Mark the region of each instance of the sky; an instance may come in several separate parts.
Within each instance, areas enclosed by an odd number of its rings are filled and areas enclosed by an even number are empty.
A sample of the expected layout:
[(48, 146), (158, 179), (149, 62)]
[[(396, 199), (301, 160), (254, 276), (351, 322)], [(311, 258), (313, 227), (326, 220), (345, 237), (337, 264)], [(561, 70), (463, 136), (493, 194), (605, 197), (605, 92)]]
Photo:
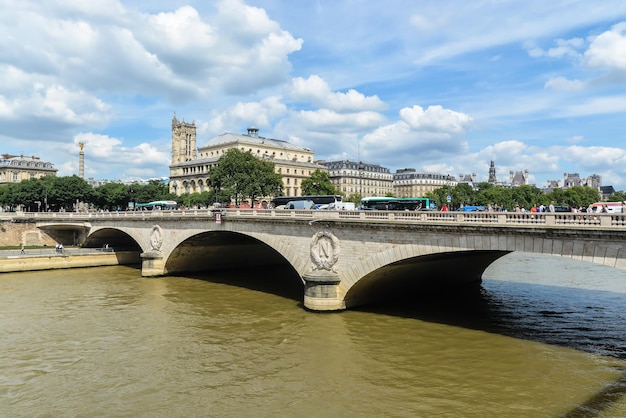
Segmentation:
[(407, 168), (456, 176), (475, 173), (478, 181), (487, 181), (490, 161), (494, 160), (498, 180), (508, 181), (510, 171), (529, 171), (531, 183), (543, 188), (549, 180), (563, 180), (564, 173), (601, 174), (603, 184), (626, 190), (626, 2), (622, 0), (472, 0), (388, 0), (384, 1), (356, 0), (166, 0), (0, 0), (0, 154), (34, 155), (53, 163), (60, 176), (78, 174), (80, 142), (85, 144), (85, 178), (123, 180), (168, 177), (171, 158), (171, 118), (196, 123), (198, 147), (223, 132), (244, 133), (249, 126), (257, 127), (261, 136), (284, 140), (314, 150), (316, 159), (331, 160), (346, 159), (381, 165), (392, 170)]

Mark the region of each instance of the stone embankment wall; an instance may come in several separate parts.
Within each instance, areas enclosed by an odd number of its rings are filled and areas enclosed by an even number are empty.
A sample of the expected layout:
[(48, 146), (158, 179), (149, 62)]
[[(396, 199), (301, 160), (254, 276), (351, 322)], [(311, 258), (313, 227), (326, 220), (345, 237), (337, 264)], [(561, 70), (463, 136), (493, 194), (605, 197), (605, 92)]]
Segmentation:
[(141, 259), (137, 252), (112, 252), (96, 254), (58, 254), (30, 256), (27, 251), (25, 255), (18, 255), (0, 258), (0, 273), (44, 270), (70, 268), (93, 267), (119, 265), (140, 265)]
[(2, 219), (0, 222), (0, 246), (18, 246), (22, 245), (29, 246), (41, 246), (45, 245), (54, 247), (57, 243), (62, 243), (67, 246), (77, 244), (74, 231), (45, 231), (37, 228), (35, 221), (22, 221), (18, 219)]
[(27, 246), (36, 245), (48, 245), (54, 247), (57, 243), (57, 241), (47, 233), (36, 227), (35, 222), (17, 222), (13, 219), (0, 219), (0, 246), (8, 246), (12, 245), (17, 246), (23, 244)]

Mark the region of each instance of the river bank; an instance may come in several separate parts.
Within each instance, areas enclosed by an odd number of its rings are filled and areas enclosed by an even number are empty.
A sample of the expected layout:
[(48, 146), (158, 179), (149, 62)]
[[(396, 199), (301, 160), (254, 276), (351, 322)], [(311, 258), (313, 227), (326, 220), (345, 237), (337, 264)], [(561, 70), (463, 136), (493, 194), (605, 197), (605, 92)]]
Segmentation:
[(0, 251), (0, 272), (18, 272), (73, 268), (141, 264), (141, 259), (139, 253), (135, 251), (103, 251), (96, 249), (84, 249), (76, 248), (64, 249), (62, 253), (53, 248), (37, 248), (39, 249), (14, 250), (4, 250)]

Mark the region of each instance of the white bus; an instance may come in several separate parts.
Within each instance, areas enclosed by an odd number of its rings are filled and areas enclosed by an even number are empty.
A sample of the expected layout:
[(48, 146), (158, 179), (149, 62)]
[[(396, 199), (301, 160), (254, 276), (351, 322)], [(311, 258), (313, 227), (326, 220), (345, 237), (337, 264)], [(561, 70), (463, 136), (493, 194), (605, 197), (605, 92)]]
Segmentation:
[(623, 213), (624, 202), (597, 202), (589, 206), (588, 213)]

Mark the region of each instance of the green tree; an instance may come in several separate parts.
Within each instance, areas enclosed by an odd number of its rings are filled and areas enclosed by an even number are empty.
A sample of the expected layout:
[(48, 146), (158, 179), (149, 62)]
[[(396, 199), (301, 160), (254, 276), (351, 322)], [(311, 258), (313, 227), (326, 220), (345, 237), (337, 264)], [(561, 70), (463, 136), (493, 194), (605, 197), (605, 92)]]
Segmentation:
[(249, 197), (253, 203), (255, 197), (277, 195), (282, 189), (282, 178), (279, 174), (275, 173), (274, 164), (270, 162), (261, 160), (250, 153), (233, 148), (221, 156), (216, 167), (209, 172), (209, 185), (222, 196), (227, 197), (229, 201), (234, 200), (236, 206), (243, 200)]
[(480, 189), (476, 195), (476, 204), (485, 206), (492, 205), (493, 208), (504, 208), (511, 211), (515, 206), (515, 202), (512, 196), (511, 189), (496, 186), (483, 189)]
[(107, 183), (95, 188), (94, 187), (93, 200), (92, 202), (97, 208), (111, 210), (115, 210), (118, 208), (126, 208), (129, 201), (131, 201), (130, 190), (129, 186), (121, 183)]
[(10, 199), (9, 184), (4, 185), (0, 186), (0, 206), (7, 208), (11, 206)]
[(129, 186), (129, 195), (131, 195), (133, 201), (139, 203), (146, 203), (159, 200), (177, 200), (177, 196), (169, 192), (169, 186), (164, 182), (157, 180), (151, 180), (146, 184), (133, 183)]
[(513, 187), (511, 190), (512, 196), (511, 196), (515, 204), (528, 210), (533, 204), (537, 204), (541, 201), (541, 197), (543, 194), (541, 190), (535, 186), (527, 185), (522, 185), (517, 187)]
[(60, 177), (52, 177), (52, 184), (48, 194), (48, 203), (60, 209), (72, 210), (77, 202), (92, 202), (93, 188), (85, 180), (80, 177), (73, 175), (74, 176)]
[(475, 200), (475, 192), (469, 184), (465, 183), (460, 183), (453, 187), (451, 193), (452, 203), (454, 207), (460, 207), (461, 204), (466, 205), (470, 205), (474, 204)]
[(338, 192), (332, 183), (328, 172), (316, 169), (309, 178), (303, 180), (301, 184), (302, 194), (305, 195), (333, 195), (338, 194)]
[(453, 187), (446, 185), (431, 191), (433, 192), (427, 192), (424, 196), (430, 199), (434, 199), (440, 208), (445, 202), (447, 205), (447, 196), (452, 196)]
[(348, 202), (352, 202), (358, 205), (361, 201), (362, 199), (362, 195), (359, 193), (353, 193), (349, 195), (342, 201)]
[(622, 202), (626, 201), (626, 192), (622, 191), (616, 191), (610, 196), (608, 200), (612, 202), (617, 202), (621, 201)]
[(596, 202), (600, 200), (600, 195), (597, 189), (589, 187), (583, 186), (575, 186), (565, 190), (565, 204), (571, 207), (587, 207), (591, 204)]
[(42, 185), (40, 179), (33, 178), (21, 181), (21, 182), (14, 185), (13, 192), (14, 205), (22, 205), (25, 211), (32, 212), (41, 210), (42, 200)]

